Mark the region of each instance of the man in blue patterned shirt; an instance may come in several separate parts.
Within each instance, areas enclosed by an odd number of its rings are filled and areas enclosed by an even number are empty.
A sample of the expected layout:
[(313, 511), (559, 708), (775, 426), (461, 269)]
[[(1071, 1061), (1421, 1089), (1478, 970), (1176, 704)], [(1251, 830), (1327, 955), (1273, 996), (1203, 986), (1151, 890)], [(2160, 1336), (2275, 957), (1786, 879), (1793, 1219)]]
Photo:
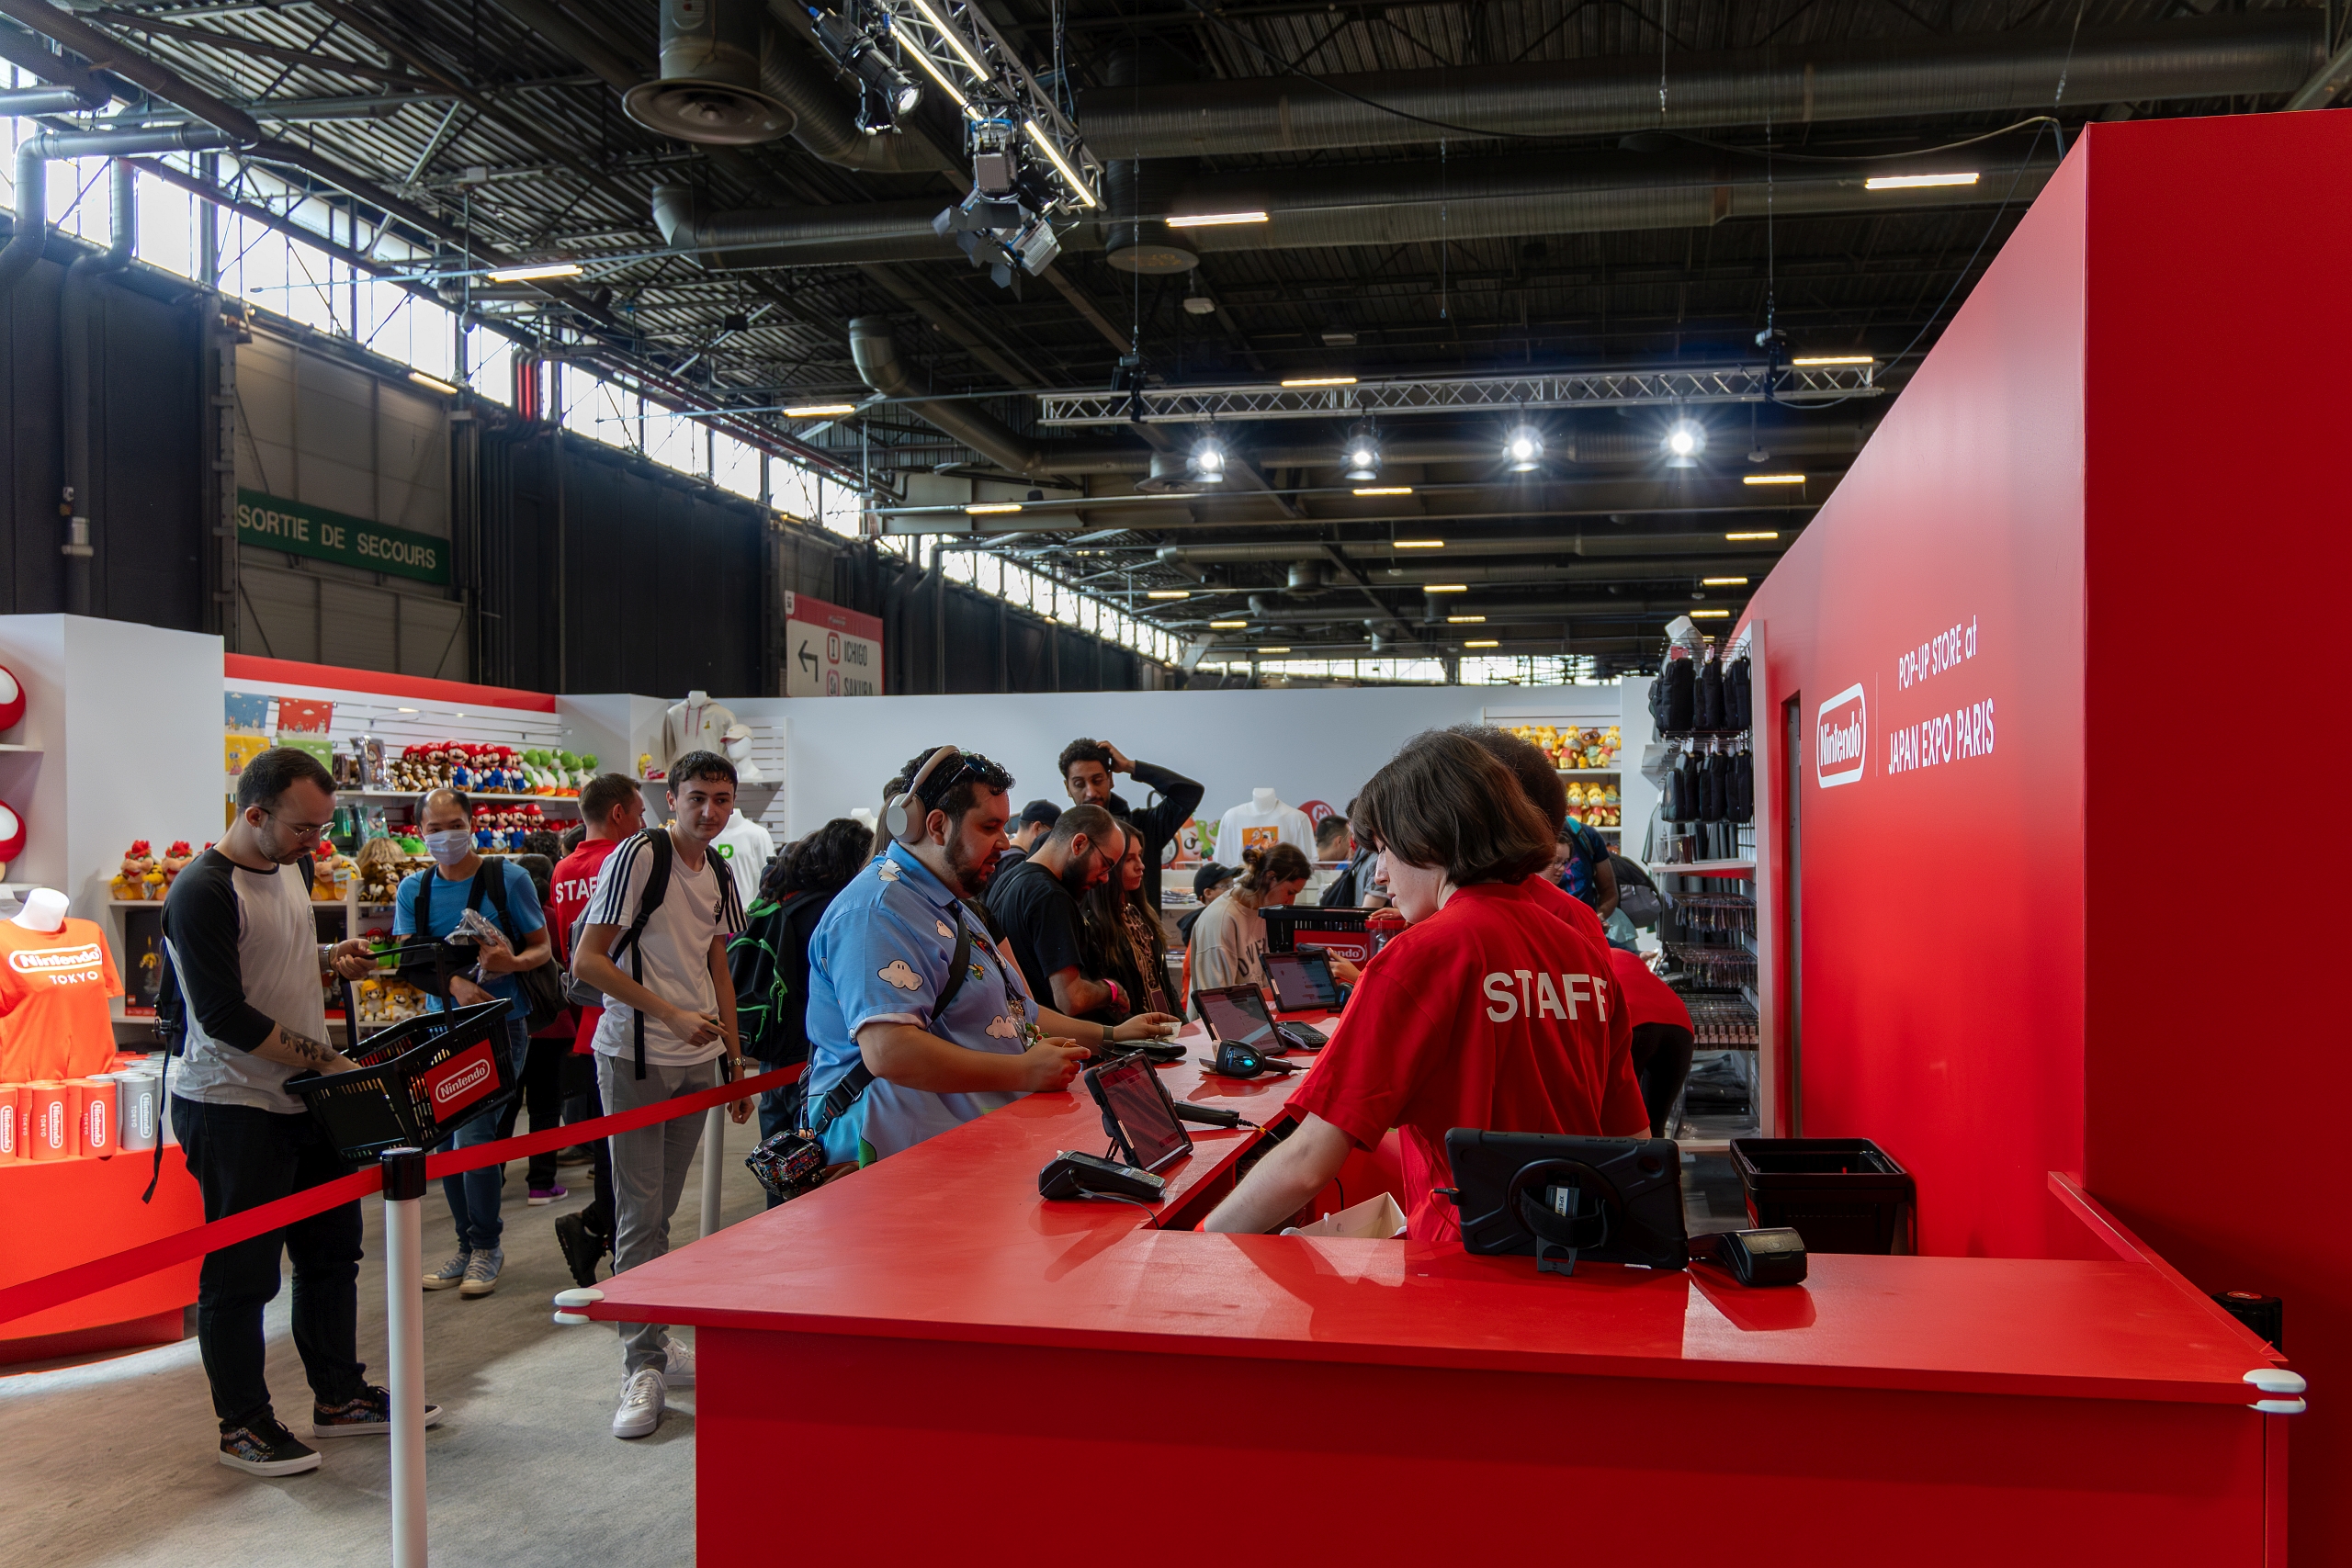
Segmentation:
[[(844, 1079), (871, 1077), (849, 1107), (823, 1129), (830, 1161), (867, 1164), (970, 1121), (1026, 1093), (1068, 1089), (1089, 1055), (1114, 1042), (1161, 1038), (1181, 1022), (1167, 1013), (1141, 1013), (1113, 1029), (1041, 1008), (979, 916), (967, 907), (987, 886), (1010, 811), (1012, 779), (1000, 766), (977, 754), (941, 747), (912, 758), (900, 777), (913, 780), (909, 829), (838, 895), (810, 938), (807, 1027), (811, 1044), (807, 1097), (812, 1113)], [(962, 980), (940, 1009), (960, 942), (966, 953)]]

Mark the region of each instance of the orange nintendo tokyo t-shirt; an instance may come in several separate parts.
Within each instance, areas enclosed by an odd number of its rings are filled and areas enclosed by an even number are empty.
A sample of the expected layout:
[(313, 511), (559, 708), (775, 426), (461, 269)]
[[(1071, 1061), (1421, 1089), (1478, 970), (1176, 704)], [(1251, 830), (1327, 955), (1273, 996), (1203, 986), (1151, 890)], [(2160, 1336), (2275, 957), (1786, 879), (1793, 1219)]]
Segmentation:
[(0, 1083), (83, 1077), (107, 1070), (115, 1051), (107, 998), (125, 992), (100, 928), (91, 920), (68, 918), (57, 932), (36, 931), (12, 921), (0, 921)]

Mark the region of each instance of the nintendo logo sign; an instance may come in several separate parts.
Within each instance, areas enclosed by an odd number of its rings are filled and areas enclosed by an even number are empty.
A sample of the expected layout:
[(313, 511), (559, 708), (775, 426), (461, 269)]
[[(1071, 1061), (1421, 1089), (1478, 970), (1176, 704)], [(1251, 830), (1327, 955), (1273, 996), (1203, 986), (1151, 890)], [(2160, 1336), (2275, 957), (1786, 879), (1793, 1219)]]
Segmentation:
[(423, 1074), (420, 1080), (426, 1092), (436, 1122), (444, 1127), (453, 1124), (454, 1113), (495, 1090), (498, 1073), (487, 1041), (461, 1052)]
[(1866, 772), (1868, 734), (1864, 687), (1858, 682), (1824, 703), (1817, 711), (1815, 730), (1817, 784), (1825, 788), (1859, 782)]

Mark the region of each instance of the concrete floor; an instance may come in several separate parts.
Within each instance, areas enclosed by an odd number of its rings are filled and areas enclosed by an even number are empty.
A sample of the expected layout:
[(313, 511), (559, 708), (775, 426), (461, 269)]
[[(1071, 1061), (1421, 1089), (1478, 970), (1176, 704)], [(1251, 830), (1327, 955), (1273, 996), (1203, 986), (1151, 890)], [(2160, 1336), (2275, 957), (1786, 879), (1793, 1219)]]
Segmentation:
[[(504, 1272), (494, 1295), (468, 1301), (451, 1290), (424, 1296), (427, 1396), (446, 1410), (427, 1441), (432, 1562), (448, 1568), (496, 1563), (501, 1568), (675, 1568), (693, 1560), (694, 1390), (680, 1391), (654, 1437), (623, 1443), (608, 1432), (621, 1379), (616, 1333), (601, 1324), (562, 1329), (550, 1323), (551, 1294), (571, 1283), (552, 1235), (553, 1219), (586, 1203), (588, 1168), (563, 1168), (571, 1197), (545, 1208), (526, 1207), (523, 1165), (507, 1166)], [(389, 1559), (389, 1461), (384, 1438), (359, 1438), (318, 1443), (325, 1462), (316, 1472), (259, 1479), (217, 1464), (217, 1427), (193, 1337), (168, 1347), (0, 1376), (0, 1527), (7, 1540), (0, 1562), (64, 1568), (238, 1563), (243, 1568), (381, 1562)], [(367, 1199), (358, 1347), (374, 1382), (385, 1377), (381, 1201)], [(268, 1313), (269, 1382), (280, 1418), (308, 1441), (308, 1389), (288, 1330), (288, 1293), (283, 1290)], [(741, 1163), (757, 1128), (729, 1125), (722, 1215), (730, 1224), (761, 1211), (762, 1193)], [(424, 1252), (430, 1267), (452, 1250), (452, 1226), (436, 1181), (424, 1207)], [(673, 1226), (673, 1247), (699, 1235), (699, 1159)]]

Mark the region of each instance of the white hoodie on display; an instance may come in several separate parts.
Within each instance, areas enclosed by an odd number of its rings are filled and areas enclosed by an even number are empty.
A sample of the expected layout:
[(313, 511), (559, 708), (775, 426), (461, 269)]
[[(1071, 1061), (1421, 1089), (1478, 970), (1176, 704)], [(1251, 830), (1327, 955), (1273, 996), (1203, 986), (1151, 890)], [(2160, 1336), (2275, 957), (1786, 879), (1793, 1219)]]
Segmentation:
[(1258, 787), (1250, 802), (1229, 808), (1221, 818), (1214, 856), (1219, 863), (1239, 868), (1243, 863), (1243, 852), (1250, 846), (1270, 849), (1278, 842), (1292, 842), (1313, 862), (1317, 847), (1312, 825), (1305, 811), (1281, 802), (1272, 788)]
[(770, 830), (738, 808), (713, 841), (713, 852), (722, 859), (733, 876), (742, 908), (749, 911), (766, 867), (775, 851)]

